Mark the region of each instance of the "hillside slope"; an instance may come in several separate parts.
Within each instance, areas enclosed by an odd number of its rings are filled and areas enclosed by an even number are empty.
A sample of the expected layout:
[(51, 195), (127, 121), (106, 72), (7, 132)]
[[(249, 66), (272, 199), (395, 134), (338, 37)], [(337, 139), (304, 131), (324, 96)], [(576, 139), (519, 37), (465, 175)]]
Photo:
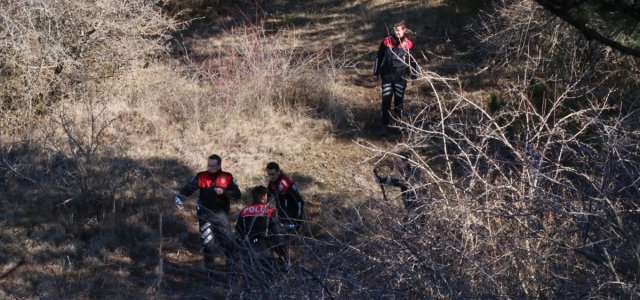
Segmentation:
[[(640, 117), (638, 108), (639, 61), (590, 42), (530, 1), (319, 0), (315, 1), (167, 1), (199, 10), (179, 13), (171, 20), (150, 3), (110, 0), (88, 3), (66, 0), (28, 1), (0, 5), (3, 20), (0, 63), (2, 82), (0, 153), (0, 298), (33, 299), (270, 299), (633, 298), (638, 296), (639, 240)], [(292, 269), (276, 278), (242, 264), (227, 267), (219, 250), (216, 271), (208, 275), (202, 267), (194, 194), (182, 212), (175, 209), (172, 196), (197, 172), (206, 169), (206, 156), (220, 154), (223, 170), (233, 173), (244, 195), (231, 205), (231, 223), (250, 200), (250, 188), (267, 182), (265, 164), (275, 160), (298, 184), (306, 202), (307, 223), (291, 242)], [(371, 77), (373, 62), (380, 40), (398, 18), (405, 20), (424, 57), (419, 58), (422, 76), (407, 87), (403, 128), (383, 137), (377, 136), (381, 85)], [(412, 150), (412, 161), (426, 179), (412, 188), (419, 191), (421, 207), (410, 212), (405, 211), (397, 188), (374, 183), (373, 166), (390, 173), (393, 152)], [(185, 16), (196, 18), (181, 24)]]
[[(252, 28), (232, 21), (208, 19), (174, 35), (180, 37), (169, 55), (133, 67), (113, 76), (80, 83), (80, 98), (71, 97), (47, 107), (40, 122), (24, 124), (5, 122), (1, 141), (5, 160), (2, 169), (2, 257), (2, 297), (33, 298), (146, 298), (156, 293), (157, 278), (164, 280), (158, 291), (160, 298), (199, 298), (208, 293), (222, 297), (228, 293), (223, 276), (212, 281), (202, 277), (194, 204), (190, 202), (183, 213), (173, 210), (172, 195), (196, 172), (204, 169), (207, 155), (218, 152), (223, 158), (223, 169), (233, 173), (245, 195), (232, 206), (231, 220), (235, 220), (238, 210), (249, 201), (249, 188), (266, 183), (265, 164), (274, 160), (298, 182), (308, 203), (307, 210), (310, 219), (308, 236), (324, 239), (340, 231), (336, 216), (352, 208), (382, 199), (371, 172), (376, 154), (355, 142), (370, 143), (392, 151), (403, 138), (398, 134), (380, 139), (376, 134), (380, 102), (378, 84), (370, 77), (373, 54), (390, 21), (411, 5), (430, 6), (420, 1), (377, 1), (373, 2), (317, 1), (310, 5), (301, 5), (295, 1), (267, 2), (256, 21), (264, 25)], [(419, 86), (412, 86), (407, 93), (410, 101), (421, 102)], [(251, 74), (223, 73), (238, 67), (250, 67), (257, 62)], [(235, 54), (244, 55), (243, 51), (256, 59), (247, 62), (234, 60)], [(213, 26), (209, 22), (222, 22), (222, 31), (203, 30)], [(273, 74), (288, 65), (296, 67), (291, 73)], [(158, 248), (161, 244), (164, 267), (159, 271)], [(422, 11), (410, 16), (416, 20), (430, 13)], [(230, 51), (229, 60), (215, 60)], [(284, 95), (281, 102), (272, 98), (280, 93)], [(162, 240), (158, 231), (159, 221), (162, 225)]]

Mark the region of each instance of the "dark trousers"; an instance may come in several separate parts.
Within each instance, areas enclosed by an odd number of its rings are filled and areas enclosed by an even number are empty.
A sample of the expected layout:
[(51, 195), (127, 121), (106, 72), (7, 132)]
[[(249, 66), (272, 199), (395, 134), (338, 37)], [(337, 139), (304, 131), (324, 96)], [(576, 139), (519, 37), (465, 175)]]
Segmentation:
[(407, 84), (407, 80), (404, 78), (404, 74), (398, 73), (391, 73), (381, 75), (382, 87), (382, 114), (381, 121), (382, 125), (389, 125), (389, 123), (391, 112), (391, 102), (393, 97), (394, 103), (393, 111), (397, 118), (402, 118), (403, 102), (404, 95)]
[[(248, 271), (254, 276), (268, 275), (265, 278), (274, 278), (279, 272), (287, 269), (290, 262), (286, 245), (279, 235), (275, 235), (270, 237), (260, 238), (251, 238), (238, 242), (241, 246), (239, 253), (239, 259), (243, 265), (249, 267)], [(273, 254), (277, 252), (278, 258)]]
[(222, 212), (217, 213), (203, 207), (198, 206), (197, 211), (204, 257), (205, 267), (212, 268), (214, 264), (213, 250), (217, 242), (222, 249), (228, 264), (229, 264), (233, 261), (234, 253), (236, 252), (235, 239), (228, 220), (226, 213)]
[(277, 205), (278, 213), (277, 213), (280, 224), (285, 226), (284, 230), (288, 229), (288, 225), (293, 224), (295, 228), (302, 224), (302, 215), (304, 215), (304, 202), (301, 202), (301, 208), (300, 206), (301, 214), (300, 219), (293, 217), (298, 215), (298, 210), (297, 203), (288, 203), (291, 205), (287, 207), (283, 207), (283, 205)]
[(419, 202), (415, 198), (405, 199), (403, 198), (402, 200), (404, 204), (405, 208), (408, 212), (413, 212), (419, 206)]
[(426, 214), (421, 213), (422, 209), (421, 207), (422, 203), (416, 198), (403, 197), (403, 202), (407, 211), (407, 213), (403, 219), (403, 223), (408, 226), (407, 229), (417, 230), (421, 230), (422, 226), (426, 221)]

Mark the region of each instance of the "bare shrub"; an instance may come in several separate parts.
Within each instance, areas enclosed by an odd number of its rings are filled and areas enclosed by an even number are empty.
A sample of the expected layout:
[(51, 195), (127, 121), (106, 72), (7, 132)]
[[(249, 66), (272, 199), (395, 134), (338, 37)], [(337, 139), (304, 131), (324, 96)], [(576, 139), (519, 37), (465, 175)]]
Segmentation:
[(210, 0), (169, 0), (165, 1), (162, 1), (162, 6), (170, 13), (179, 17), (186, 15), (196, 18), (201, 17), (218, 17), (221, 11), (224, 13), (228, 13), (228, 11), (238, 10), (238, 5), (244, 6), (251, 5), (255, 5), (256, 7), (260, 7), (264, 5), (265, 0), (243, 0), (239, 1), (225, 0), (218, 0), (214, 1)]
[[(638, 112), (629, 106), (616, 106), (605, 82), (586, 80), (592, 74), (580, 55), (561, 54), (570, 61), (548, 57), (502, 52), (505, 58), (531, 59), (529, 67), (499, 65), (516, 75), (495, 98), (495, 106), (488, 110), (484, 99), (470, 99), (457, 80), (425, 72), (420, 79), (433, 87), (435, 98), (406, 120), (405, 141), (395, 148), (414, 151), (412, 163), (422, 169), (427, 179), (420, 188), (429, 191), (419, 212), (408, 214), (401, 208), (395, 190), (388, 190), (390, 203), (374, 196), (378, 189), (324, 198), (314, 209), (317, 214), (291, 242), (292, 270), (274, 276), (245, 264), (235, 267), (236, 276), (221, 271), (211, 279), (202, 271), (192, 201), (189, 212), (169, 213), (172, 190), (196, 170), (211, 151), (221, 150), (226, 166), (246, 185), (264, 181), (264, 162), (274, 157), (309, 168), (308, 157), (296, 155), (319, 143), (309, 135), (324, 133), (324, 123), (312, 121), (307, 116), (328, 118), (335, 124), (349, 114), (329, 109), (345, 102), (329, 55), (290, 50), (296, 41), (289, 31), (272, 36), (256, 28), (246, 30), (234, 29), (230, 37), (210, 42), (211, 56), (186, 55), (197, 75), (178, 67), (149, 67), (163, 72), (132, 68), (118, 79), (74, 85), (73, 101), (59, 101), (47, 108), (36, 132), (21, 132), (20, 138), (3, 131), (3, 151), (16, 139), (30, 146), (6, 158), (20, 171), (39, 182), (37, 186), (18, 177), (6, 181), (0, 201), (2, 214), (0, 236), (3, 252), (0, 262), (7, 264), (9, 256), (27, 252), (28, 266), (3, 279), (0, 296), (19, 298), (147, 298), (151, 297), (190, 298), (392, 299), (459, 298), (616, 298), (637, 296), (638, 252)], [(392, 155), (386, 145), (374, 142), (362, 145), (373, 151), (371, 162)], [(333, 157), (323, 155), (321, 166)], [(364, 172), (356, 180), (370, 180)], [(557, 77), (548, 61), (556, 63)], [(576, 54), (580, 48), (566, 47)]]
[(321, 96), (319, 90), (312, 93), (306, 93), (304, 99), (299, 99), (295, 96), (298, 84), (310, 79), (319, 79), (313, 73), (325, 53), (306, 53), (298, 51), (295, 46), (298, 42), (294, 33), (287, 30), (280, 30), (274, 35), (270, 35), (261, 27), (234, 28), (229, 31), (228, 40), (222, 41), (216, 45), (214, 54), (201, 62), (196, 62), (197, 71), (211, 81), (216, 88), (216, 97), (221, 97), (226, 105), (239, 107), (239, 113), (247, 113), (251, 116), (259, 116), (252, 113), (254, 109), (267, 106), (286, 110), (298, 100), (302, 105), (313, 102)]
[(126, 155), (123, 146), (113, 134), (113, 125), (119, 118), (110, 114), (106, 107), (108, 102), (99, 100), (105, 94), (95, 93), (95, 87), (85, 84), (85, 91), (82, 99), (74, 103), (60, 103), (50, 113), (49, 126), (42, 126), (44, 142), (47, 147), (43, 150), (47, 152), (50, 157), (55, 157), (58, 162), (48, 168), (56, 168), (56, 180), (60, 186), (67, 188), (66, 193), (71, 197), (60, 204), (72, 201), (82, 201), (91, 200), (102, 204), (96, 212), (102, 213), (111, 206), (112, 213), (116, 211), (115, 194), (117, 190), (132, 180), (132, 175), (125, 161)]
[(161, 112), (176, 123), (189, 124), (192, 132), (203, 131), (210, 132), (225, 131), (229, 124), (239, 124), (237, 120), (264, 120), (277, 119), (284, 115), (286, 127), (292, 127), (302, 116), (318, 113), (336, 123), (349, 116), (327, 109), (343, 101), (336, 91), (340, 83), (326, 63), (329, 54), (324, 51), (305, 53), (294, 47), (298, 42), (293, 32), (285, 30), (270, 35), (263, 28), (257, 27), (245, 28), (239, 27), (231, 29), (218, 40), (197, 47), (204, 48), (197, 57), (185, 56), (185, 60), (189, 63), (195, 73), (191, 83), (184, 82), (186, 88), (195, 91), (159, 101)]
[[(271, 48), (280, 40), (270, 41), (264, 34), (253, 48), (234, 52), (235, 57), (227, 57), (229, 69), (224, 78), (210, 77), (199, 73), (192, 77), (190, 71), (178, 66), (151, 65), (147, 68), (133, 69), (119, 77), (79, 83), (74, 86), (73, 98), (59, 100), (43, 108), (43, 113), (29, 131), (16, 130), (18, 136), (2, 131), (3, 152), (12, 145), (30, 144), (29, 148), (17, 152), (15, 146), (8, 159), (19, 171), (37, 180), (33, 186), (13, 176), (6, 182), (12, 197), (3, 198), (0, 205), (13, 213), (12, 217), (25, 222), (6, 228), (7, 232), (16, 228), (31, 227), (39, 237), (26, 239), (30, 245), (39, 245), (37, 249), (28, 247), (29, 267), (7, 281), (7, 293), (31, 296), (40, 293), (56, 297), (52, 284), (41, 285), (33, 290), (18, 277), (31, 276), (36, 279), (50, 274), (41, 267), (49, 261), (66, 259), (72, 267), (65, 269), (65, 295), (93, 297), (113, 296), (127, 298), (133, 295), (150, 295), (148, 288), (157, 286), (162, 295), (173, 293), (165, 286), (184, 280), (179, 295), (203, 295), (210, 293), (211, 283), (228, 285), (227, 273), (211, 280), (202, 274), (197, 238), (193, 233), (193, 215), (168, 213), (163, 222), (163, 282), (156, 282), (155, 267), (159, 261), (157, 250), (161, 243), (155, 235), (159, 211), (170, 210), (172, 191), (201, 166), (202, 158), (219, 148), (225, 160), (225, 166), (237, 176), (244, 186), (264, 181), (264, 163), (276, 155), (296, 162), (314, 138), (312, 132), (323, 132), (327, 122), (307, 119), (307, 104), (317, 106), (334, 99), (332, 93), (320, 93), (334, 87), (328, 84), (321, 88), (306, 83), (303, 95), (292, 101), (293, 89), (306, 78), (315, 78), (320, 70), (327, 83), (335, 82), (322, 69), (304, 70), (319, 60), (320, 54), (305, 54)], [(48, 231), (34, 224), (59, 221), (68, 238), (61, 243), (47, 235)], [(13, 200), (26, 203), (26, 209), (14, 209)], [(198, 71), (208, 70), (195, 58), (191, 58)], [(73, 243), (78, 250), (77, 254), (60, 246)], [(222, 287), (215, 293), (228, 293)], [(263, 75), (275, 71), (273, 78)], [(251, 45), (234, 45), (240, 49)], [(52, 249), (44, 254), (39, 249)], [(42, 215), (41, 210), (54, 212)], [(242, 160), (242, 168), (235, 164)], [(253, 63), (257, 69), (248, 69)]]
[[(478, 36), (483, 43), (466, 54), (470, 58), (482, 58), (489, 67), (489, 77), (498, 75), (501, 89), (488, 100), (470, 98), (458, 80), (426, 72), (421, 77), (435, 92), (433, 100), (427, 103), (407, 123), (403, 142), (392, 151), (363, 141), (361, 145), (377, 153), (370, 159), (376, 161), (400, 149), (410, 149), (416, 154), (412, 163), (422, 169), (428, 180), (414, 189), (429, 189), (423, 207), (414, 215), (398, 214), (399, 206), (381, 203), (358, 212), (359, 223), (345, 217), (346, 228), (358, 228), (352, 236), (349, 262), (366, 260), (371, 273), (354, 273), (341, 279), (342, 285), (355, 284), (361, 293), (408, 298), (447, 298), (462, 297), (485, 298), (632, 298), (638, 296), (637, 276), (640, 265), (637, 255), (640, 195), (637, 179), (640, 171), (637, 96), (634, 90), (637, 85), (637, 61), (586, 41), (571, 28), (548, 16), (530, 1), (505, 2), (485, 18)], [(385, 282), (384, 290), (367, 282)]]
[(177, 24), (163, 15), (153, 3), (147, 1), (139, 2), (112, 0), (84, 2), (62, 0), (50, 1), (26, 0), (22, 1), (3, 1), (0, 5), (1, 24), (0, 29), (0, 75), (2, 79), (2, 101), (1, 110), (3, 121), (7, 122), (9, 112), (26, 113), (25, 117), (30, 118), (32, 113), (39, 113), (49, 104), (64, 98), (75, 98), (76, 86), (80, 83), (120, 77), (135, 68), (143, 68), (146, 63), (161, 50), (170, 30), (175, 29)]
[(488, 67), (490, 73), (503, 76), (523, 76), (528, 70), (527, 79), (532, 79), (531, 70), (535, 71), (536, 80), (548, 85), (561, 81), (565, 84), (577, 82), (577, 88), (582, 87), (586, 89), (601, 87), (605, 88), (596, 91), (601, 97), (609, 92), (607, 88), (617, 84), (620, 92), (633, 92), (638, 86), (638, 76), (634, 70), (638, 70), (638, 60), (595, 42), (587, 40), (580, 32), (560, 19), (550, 14), (533, 1), (500, 1), (495, 3), (493, 9), (481, 14), (472, 28), (480, 43), (467, 55), (480, 60), (480, 64)]
[[(640, 174), (638, 110), (633, 106), (615, 105), (610, 94), (595, 92), (608, 89), (606, 85), (583, 80), (592, 74), (588, 68), (570, 68), (575, 59), (565, 63), (568, 74), (557, 71), (562, 79), (538, 94), (539, 82), (531, 79), (546, 73), (546, 69), (539, 69), (535, 63), (551, 60), (555, 57), (532, 57), (531, 68), (523, 68), (524, 76), (503, 93), (503, 104), (495, 111), (486, 110), (484, 99), (468, 99), (455, 82), (427, 72), (421, 77), (432, 85), (446, 87), (435, 94), (435, 101), (409, 122), (404, 147), (411, 149), (421, 157), (413, 161), (431, 179), (420, 187), (431, 189), (431, 197), (424, 198), (424, 207), (414, 224), (397, 224), (394, 217), (382, 222), (384, 230), (378, 241), (385, 241), (384, 236), (394, 236), (389, 242), (375, 242), (382, 252), (400, 254), (401, 264), (392, 268), (395, 278), (407, 278), (389, 283), (399, 292), (417, 284), (429, 297), (532, 297), (537, 298), (638, 297), (637, 275), (640, 265), (637, 253), (639, 221), (637, 210), (640, 200), (637, 179)], [(379, 156), (389, 152), (377, 149)], [(419, 281), (429, 277), (429, 282)]]

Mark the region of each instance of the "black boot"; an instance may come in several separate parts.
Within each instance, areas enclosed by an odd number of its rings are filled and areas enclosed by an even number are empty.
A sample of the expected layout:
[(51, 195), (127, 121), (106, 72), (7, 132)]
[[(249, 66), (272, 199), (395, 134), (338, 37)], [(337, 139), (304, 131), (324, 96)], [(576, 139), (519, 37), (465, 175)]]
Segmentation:
[(385, 136), (387, 134), (388, 130), (388, 126), (386, 125), (381, 125), (379, 132), (380, 137), (381, 136)]

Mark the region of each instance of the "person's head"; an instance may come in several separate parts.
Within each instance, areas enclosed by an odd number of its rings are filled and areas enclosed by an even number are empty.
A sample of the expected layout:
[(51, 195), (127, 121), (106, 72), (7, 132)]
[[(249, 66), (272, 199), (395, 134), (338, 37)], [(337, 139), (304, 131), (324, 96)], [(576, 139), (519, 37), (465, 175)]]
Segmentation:
[(270, 182), (274, 182), (280, 176), (281, 172), (280, 168), (278, 164), (274, 162), (269, 162), (266, 167), (267, 174)]
[(404, 21), (402, 20), (400, 20), (393, 25), (395, 36), (400, 39), (403, 38), (406, 30), (406, 25)]
[(411, 157), (411, 153), (406, 151), (401, 151), (403, 152), (399, 152), (395, 159), (395, 165), (399, 170), (403, 170), (410, 165), (410, 161), (409, 160)]
[(251, 193), (253, 201), (253, 204), (266, 204), (268, 197), (268, 189), (261, 185), (253, 188)]
[(213, 154), (208, 158), (208, 162), (207, 171), (210, 173), (215, 173), (221, 169), (221, 158), (217, 154)]

